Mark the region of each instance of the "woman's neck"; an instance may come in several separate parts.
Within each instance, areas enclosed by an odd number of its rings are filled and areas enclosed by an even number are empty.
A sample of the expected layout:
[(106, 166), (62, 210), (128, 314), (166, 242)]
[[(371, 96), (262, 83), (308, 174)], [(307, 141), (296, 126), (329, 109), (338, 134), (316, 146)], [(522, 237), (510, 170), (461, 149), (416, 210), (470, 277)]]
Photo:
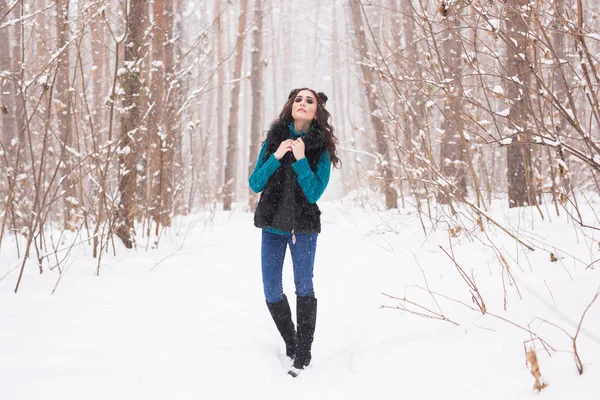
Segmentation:
[(298, 120), (294, 120), (294, 130), (298, 133), (303, 132), (307, 132), (309, 129), (310, 125), (310, 121)]

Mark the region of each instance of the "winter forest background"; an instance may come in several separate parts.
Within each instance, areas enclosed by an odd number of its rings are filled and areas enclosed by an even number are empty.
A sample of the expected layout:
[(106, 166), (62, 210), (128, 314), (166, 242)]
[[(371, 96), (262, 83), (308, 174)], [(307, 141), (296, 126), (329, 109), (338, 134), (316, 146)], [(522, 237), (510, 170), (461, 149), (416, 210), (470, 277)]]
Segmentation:
[[(600, 8), (595, 0), (340, 0), (299, 2), (279, 0), (127, 0), (0, 0), (0, 255), (13, 248), (19, 261), (3, 267), (0, 274), (18, 293), (25, 269), (63, 275), (70, 252), (86, 245), (100, 275), (102, 259), (133, 247), (140, 251), (159, 246), (165, 236), (186, 234), (176, 228), (176, 219), (200, 213), (209, 222), (217, 212), (250, 213), (258, 200), (246, 183), (270, 123), (279, 113), (291, 89), (306, 86), (326, 93), (343, 166), (334, 172), (324, 199), (352, 207), (373, 207), (379, 210), (407, 210), (418, 218), (423, 236), (442, 231), (451, 238), (479, 236), (479, 245), (494, 249), (504, 285), (515, 284), (504, 249), (488, 231), (498, 232), (520, 249), (543, 252), (550, 263), (571, 256), (590, 274), (600, 258), (599, 221), (600, 157)], [(556, 220), (578, 228), (588, 251), (574, 255), (522, 235), (517, 227), (493, 210), (498, 206), (520, 210), (544, 223)], [(471, 294), (472, 306), (485, 315), (487, 309), (472, 273), (464, 271), (450, 251), (445, 260), (458, 271)], [(590, 307), (599, 295), (597, 286), (585, 292)], [(428, 310), (411, 308), (415, 314), (446, 320)], [(573, 352), (579, 372), (583, 371), (573, 331)], [(584, 320), (580, 310), (572, 318)]]

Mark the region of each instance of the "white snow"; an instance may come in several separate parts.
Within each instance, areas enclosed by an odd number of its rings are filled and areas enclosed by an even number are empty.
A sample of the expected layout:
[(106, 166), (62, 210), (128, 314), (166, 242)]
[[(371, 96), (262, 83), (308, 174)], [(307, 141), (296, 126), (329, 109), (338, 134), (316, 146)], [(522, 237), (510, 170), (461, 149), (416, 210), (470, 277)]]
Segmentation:
[(556, 160), (557, 165), (564, 171), (565, 171), (565, 173), (569, 171), (568, 165), (562, 160), (558, 158)]
[(70, 196), (65, 198), (65, 201), (75, 206), (79, 205), (80, 204), (78, 199)]
[(516, 83), (520, 85), (522, 85), (522, 81), (519, 79), (518, 75), (516, 75), (514, 76), (506, 78), (509, 79)]
[(378, 109), (375, 110), (370, 114), (378, 118), (382, 118), (383, 116), (384, 115), (382, 110)]
[(131, 152), (131, 148), (129, 146), (125, 146), (125, 147), (120, 148), (116, 150), (116, 153), (120, 155), (127, 155)]
[(47, 85), (48, 81), (48, 75), (43, 75), (39, 77), (38, 80), (37, 79), (39, 85), (43, 86)]
[(503, 116), (508, 117), (510, 113), (510, 108), (508, 108), (504, 110), (499, 112), (498, 114), (501, 116)]
[[(500, 21), (499, 19), (491, 18), (487, 20), (492, 27), (493, 32), (494, 31), (499, 31)], [(484, 24), (483, 27), (484, 29), (488, 30), (489, 26), (486, 24)]]
[[(98, 263), (87, 240), (68, 253), (69, 241), (81, 242), (84, 238), (49, 230), (46, 234), (59, 253), (48, 247), (41, 275), (34, 256), (27, 262), (18, 295), (13, 293), (22, 260), (18, 258), (14, 235), (5, 235), (0, 255), (0, 388), (5, 399), (303, 399), (459, 399), (464, 400), (595, 399), (600, 388), (600, 300), (588, 310), (576, 342), (585, 372), (579, 376), (573, 359), (571, 341), (565, 333), (535, 318), (542, 318), (574, 336), (582, 314), (600, 285), (598, 269), (587, 265), (600, 257), (597, 235), (570, 222), (563, 212), (541, 221), (535, 208), (508, 209), (504, 203), (494, 203), (490, 215), (529, 244), (539, 246), (535, 251), (525, 250), (499, 229), (484, 221), (485, 234), (475, 225), (459, 230), (449, 218), (435, 219), (439, 230), (425, 233), (414, 210), (379, 211), (384, 197), (368, 193), (363, 199), (374, 208), (360, 208), (347, 200), (321, 204), (323, 226), (316, 257), (315, 287), (319, 305), (312, 364), (295, 379), (285, 375), (290, 362), (282, 354), (284, 347), (265, 305), (260, 275), (260, 231), (253, 227), (252, 214), (240, 212), (198, 214), (179, 219), (154, 250), (154, 240), (137, 237), (138, 251), (125, 249), (115, 237), (117, 250), (103, 253), (99, 276), (94, 276)], [(486, 316), (467, 307), (475, 307), (468, 286), (440, 247), (453, 254), (459, 266), (475, 280), (488, 310)], [(534, 380), (525, 364), (524, 345), (537, 350), (542, 376), (549, 385), (540, 395), (532, 390)], [(380, 306), (403, 306), (422, 313), (429, 312), (386, 296), (381, 293), (407, 299), (445, 316), (459, 325)], [(283, 269), (285, 290), (295, 311), (290, 254)], [(557, 350), (549, 356), (538, 341), (530, 342), (531, 334), (492, 315), (529, 328)], [(51, 293), (60, 275), (55, 261), (64, 259), (62, 277), (55, 293)], [(581, 211), (588, 222), (593, 223), (593, 205)], [(504, 257), (514, 283), (499, 260)], [(423, 287), (457, 301), (429, 294)], [(552, 263), (550, 251), (562, 257)], [(19, 236), (21, 253), (26, 239)], [(489, 246), (488, 234), (496, 246)]]
[(568, 108), (565, 108), (565, 111), (570, 118), (574, 120), (575, 118), (575, 116), (572, 109)]
[(503, 87), (499, 85), (495, 85), (493, 89), (492, 88), (492, 92), (496, 94), (501, 96), (505, 94)]
[(593, 39), (598, 40), (600, 40), (600, 34), (593, 32), (591, 33), (589, 33), (584, 36), (586, 36)]

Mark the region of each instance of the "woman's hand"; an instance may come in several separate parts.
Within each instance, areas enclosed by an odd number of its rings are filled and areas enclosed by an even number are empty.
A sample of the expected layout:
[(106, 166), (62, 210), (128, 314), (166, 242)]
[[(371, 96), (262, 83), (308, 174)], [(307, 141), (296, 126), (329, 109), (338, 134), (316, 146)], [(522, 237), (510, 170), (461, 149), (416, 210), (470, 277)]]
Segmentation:
[(293, 140), (289, 139), (288, 140), (284, 140), (279, 146), (274, 155), (277, 160), (281, 160), (281, 159), (287, 152), (292, 150), (292, 146)]
[(291, 148), (294, 156), (297, 160), (299, 160), (305, 157), (305, 145), (301, 137), (296, 140), (292, 142)]

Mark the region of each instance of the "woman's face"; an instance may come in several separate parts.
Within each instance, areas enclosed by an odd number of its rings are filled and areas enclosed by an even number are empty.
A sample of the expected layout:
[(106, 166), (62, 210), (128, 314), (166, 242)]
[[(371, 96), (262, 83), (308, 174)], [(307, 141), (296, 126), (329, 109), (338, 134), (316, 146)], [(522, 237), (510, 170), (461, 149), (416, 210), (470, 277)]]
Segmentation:
[(302, 120), (311, 121), (315, 118), (317, 107), (317, 100), (314, 95), (312, 91), (308, 90), (302, 90), (297, 93), (294, 99), (292, 107), (292, 118), (295, 120)]

